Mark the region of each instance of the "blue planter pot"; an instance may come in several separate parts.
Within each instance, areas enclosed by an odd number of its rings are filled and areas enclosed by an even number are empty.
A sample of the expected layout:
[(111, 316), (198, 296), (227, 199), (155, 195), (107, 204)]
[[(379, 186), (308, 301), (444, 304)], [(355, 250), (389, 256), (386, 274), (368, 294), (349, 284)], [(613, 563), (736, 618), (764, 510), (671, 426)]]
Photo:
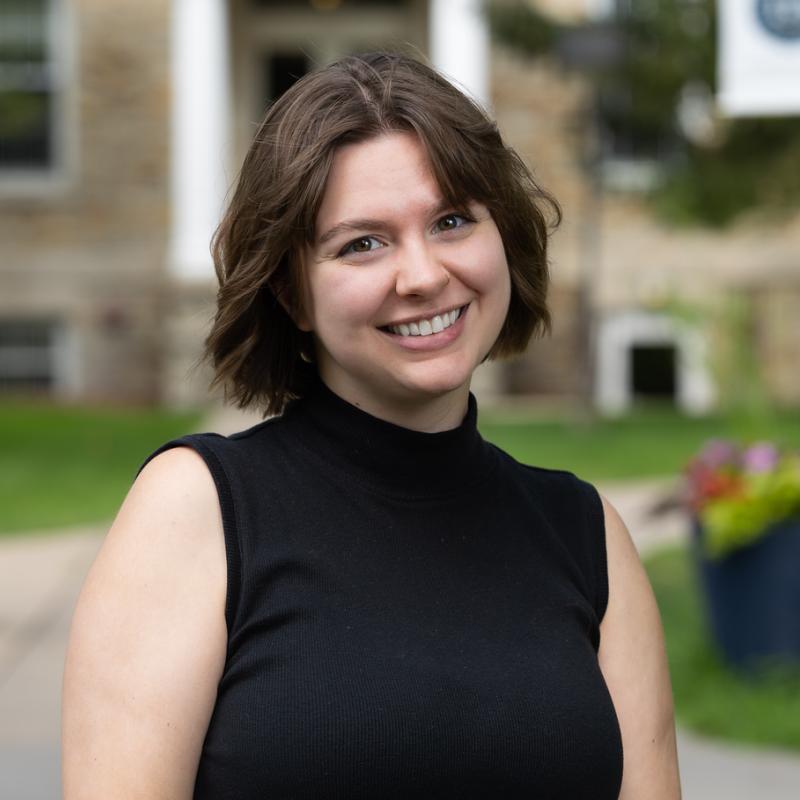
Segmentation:
[(800, 518), (791, 518), (775, 525), (758, 541), (721, 559), (709, 559), (702, 550), (700, 526), (695, 522), (694, 551), (711, 631), (726, 660), (734, 666), (746, 669), (752, 668), (763, 662), (800, 664)]

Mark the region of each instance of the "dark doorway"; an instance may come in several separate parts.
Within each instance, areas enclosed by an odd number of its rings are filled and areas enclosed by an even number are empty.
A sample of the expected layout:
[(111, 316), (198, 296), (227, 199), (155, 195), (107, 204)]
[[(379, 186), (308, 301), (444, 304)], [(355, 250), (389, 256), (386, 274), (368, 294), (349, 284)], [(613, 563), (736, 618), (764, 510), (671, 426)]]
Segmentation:
[(676, 393), (676, 350), (674, 345), (667, 344), (657, 345), (634, 345), (631, 349), (631, 361), (632, 391), (635, 398), (661, 400), (674, 400)]
[(308, 72), (310, 68), (309, 60), (304, 53), (273, 53), (266, 56), (264, 60), (263, 91), (265, 106), (271, 104), (298, 80)]

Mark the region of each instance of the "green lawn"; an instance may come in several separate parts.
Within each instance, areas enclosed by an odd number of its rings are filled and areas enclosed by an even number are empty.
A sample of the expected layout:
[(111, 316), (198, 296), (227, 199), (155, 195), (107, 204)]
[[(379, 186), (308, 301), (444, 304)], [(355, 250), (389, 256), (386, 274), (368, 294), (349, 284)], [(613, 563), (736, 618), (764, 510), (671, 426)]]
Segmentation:
[(61, 408), (43, 405), (2, 403), (0, 407), (0, 533), (111, 520), (144, 458), (158, 446), (171, 438), (196, 429), (200, 415), (146, 410), (108, 410)]
[[(197, 428), (200, 422), (198, 414), (177, 414), (160, 411), (61, 408), (40, 404), (5, 403), (0, 404), (0, 532), (19, 531), (109, 520), (113, 516), (144, 457), (164, 441)], [(706, 438), (730, 433), (730, 425), (718, 418), (688, 419), (673, 412), (650, 409), (616, 421), (579, 422), (565, 418), (547, 421), (516, 418), (494, 411), (481, 414), (480, 427), (485, 436), (528, 464), (572, 470), (588, 480), (600, 481), (675, 474)], [(751, 432), (755, 436), (771, 436), (800, 446), (800, 415), (784, 415), (762, 424)]]
[(650, 409), (638, 411), (623, 419), (586, 421), (502, 419), (495, 413), (480, 414), (480, 428), (484, 437), (506, 450), (519, 460), (533, 465), (570, 470), (589, 480), (597, 481), (675, 475), (707, 438), (722, 436), (750, 439), (769, 438), (800, 448), (800, 413), (780, 413), (763, 420), (745, 423), (720, 417), (687, 418), (669, 410)]
[(693, 566), (685, 548), (665, 550), (646, 559), (645, 564), (658, 601), (665, 630), (677, 719), (682, 724), (704, 734), (764, 746), (778, 746), (800, 750), (800, 670), (767, 676), (758, 680), (738, 675), (724, 665), (712, 646), (706, 630)]

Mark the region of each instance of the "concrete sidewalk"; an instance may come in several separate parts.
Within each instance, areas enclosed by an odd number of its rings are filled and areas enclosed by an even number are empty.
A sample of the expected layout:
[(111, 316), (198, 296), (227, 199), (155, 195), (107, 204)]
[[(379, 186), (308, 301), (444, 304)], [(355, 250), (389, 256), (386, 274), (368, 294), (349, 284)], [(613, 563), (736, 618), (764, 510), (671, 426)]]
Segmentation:
[(101, 543), (104, 529), (80, 528), (54, 534), (39, 534), (0, 539), (0, 799), (5, 800), (49, 800), (60, 796), (60, 699), (64, 655), (72, 612), (83, 579)]
[[(0, 539), (0, 799), (5, 800), (49, 800), (60, 796), (59, 723), (62, 667), (70, 617), (82, 582), (103, 538), (104, 528), (82, 528), (50, 534), (32, 535)], [(773, 752), (762, 752), (710, 742), (682, 732), (678, 738), (684, 800), (796, 800), (800, 795), (800, 756)], [(646, 511), (669, 491), (669, 483), (654, 481), (638, 484), (609, 484), (598, 487), (621, 512), (642, 551), (685, 536), (679, 516), (648, 521)]]

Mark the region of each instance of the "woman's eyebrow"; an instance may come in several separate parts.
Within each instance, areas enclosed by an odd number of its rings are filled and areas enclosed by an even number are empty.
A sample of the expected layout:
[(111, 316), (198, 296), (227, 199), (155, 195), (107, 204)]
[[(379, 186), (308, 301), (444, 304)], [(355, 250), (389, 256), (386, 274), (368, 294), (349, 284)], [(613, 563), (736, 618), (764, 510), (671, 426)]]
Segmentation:
[[(342, 233), (369, 230), (377, 230), (382, 231), (387, 229), (391, 226), (386, 221), (372, 218), (361, 218), (357, 219), (346, 220), (336, 224), (320, 236), (317, 242), (317, 246), (321, 246)], [(442, 199), (426, 210), (425, 214), (429, 216), (433, 216), (455, 207), (445, 199)]]
[(319, 237), (317, 244), (321, 246), (342, 233), (349, 232), (362, 231), (366, 229), (375, 230), (383, 230), (388, 227), (385, 222), (377, 219), (363, 218), (343, 221), (335, 225)]

